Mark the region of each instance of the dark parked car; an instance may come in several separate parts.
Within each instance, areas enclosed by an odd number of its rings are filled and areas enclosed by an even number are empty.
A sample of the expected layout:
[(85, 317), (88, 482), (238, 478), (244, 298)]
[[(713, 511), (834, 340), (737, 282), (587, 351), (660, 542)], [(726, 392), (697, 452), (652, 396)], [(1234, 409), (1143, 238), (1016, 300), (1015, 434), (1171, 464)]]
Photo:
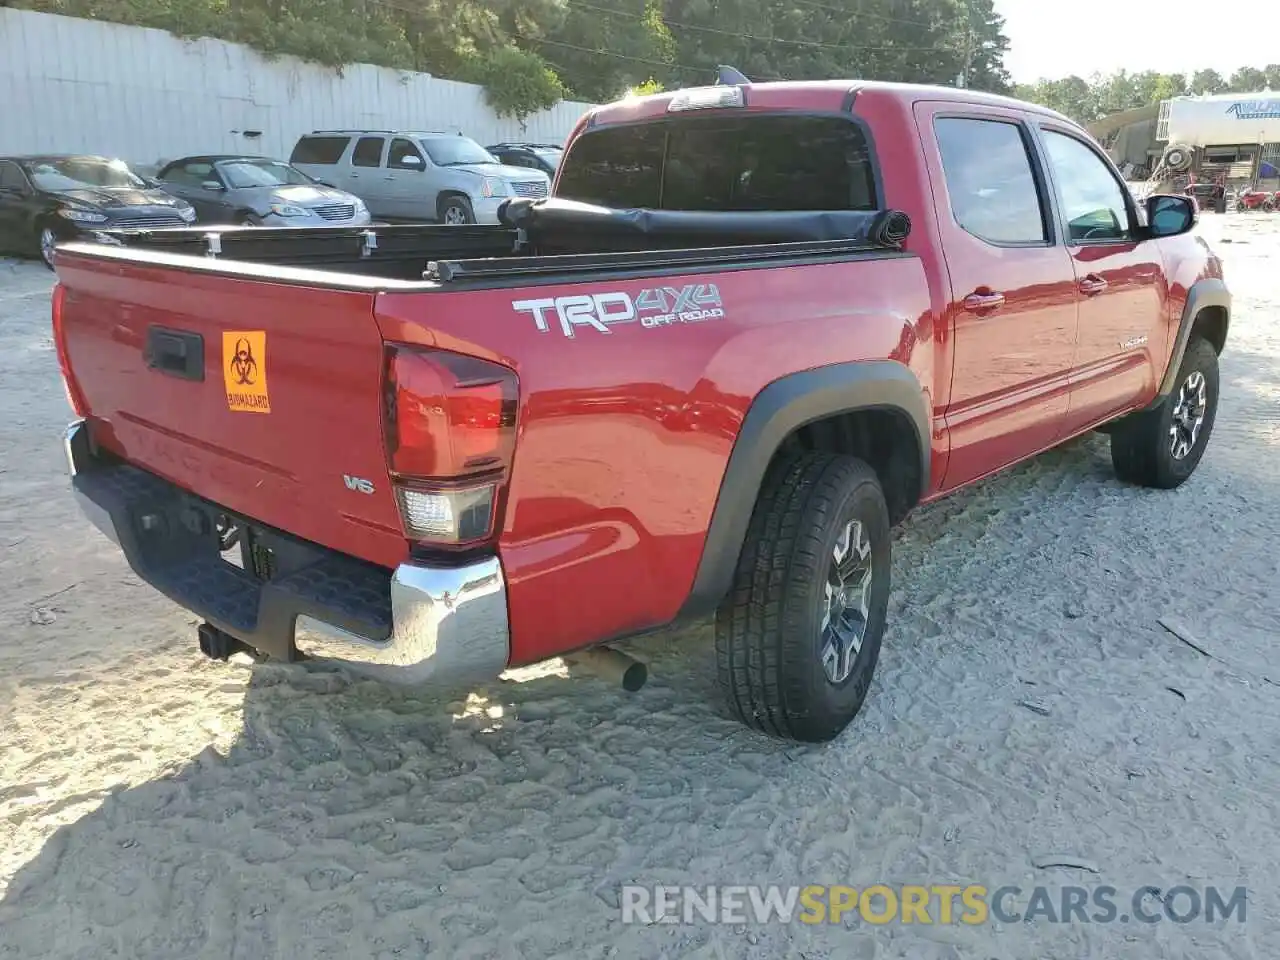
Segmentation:
[(542, 171), (554, 179), (564, 151), (561, 146), (553, 144), (519, 143), (503, 143), (487, 147), (488, 152), (492, 154), (504, 165), (530, 168)]
[(287, 163), (262, 157), (240, 156), (198, 156), (178, 159), (167, 164), (159, 172), (156, 179), (164, 189), (194, 205), (202, 221), (232, 223), (248, 226), (266, 225), (295, 227), (333, 225), (364, 225), (370, 222), (369, 212), (361, 199), (349, 193), (321, 183)]
[(0, 157), (0, 250), (22, 255), (39, 255), (49, 267), (56, 243), (104, 229), (183, 227), (197, 219), (193, 206), (148, 184), (121, 161), (98, 156), (36, 155)]

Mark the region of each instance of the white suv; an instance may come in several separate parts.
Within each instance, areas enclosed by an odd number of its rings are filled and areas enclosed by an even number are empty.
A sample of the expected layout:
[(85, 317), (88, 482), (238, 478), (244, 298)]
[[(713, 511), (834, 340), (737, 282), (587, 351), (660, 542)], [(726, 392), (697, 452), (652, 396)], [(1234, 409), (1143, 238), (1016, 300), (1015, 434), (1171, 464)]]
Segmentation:
[(504, 165), (473, 140), (457, 134), (413, 132), (336, 130), (318, 131), (302, 136), (291, 154), (291, 164), (320, 181), (363, 198), (374, 218), (390, 221), (436, 221), (447, 224), (497, 223), (497, 209), (504, 200), (514, 197), (540, 198), (549, 195), (550, 181), (544, 172)]

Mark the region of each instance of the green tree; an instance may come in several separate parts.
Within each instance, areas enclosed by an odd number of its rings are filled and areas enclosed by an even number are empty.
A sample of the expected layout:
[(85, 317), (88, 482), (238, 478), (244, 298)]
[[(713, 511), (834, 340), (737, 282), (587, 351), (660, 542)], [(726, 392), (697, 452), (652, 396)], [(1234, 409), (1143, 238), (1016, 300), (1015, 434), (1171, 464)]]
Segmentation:
[(732, 64), (754, 79), (862, 78), (952, 84), (962, 75), (969, 87), (1004, 92), (1011, 86), (1002, 62), (1009, 45), (993, 0), (0, 0), (1, 4), (166, 29), (183, 36), (208, 36), (245, 43), (268, 55), (291, 54), (329, 65), (366, 62), (484, 83), (495, 108), (522, 117), (565, 95), (605, 101), (649, 80), (666, 88), (711, 82), (717, 64)]
[(1210, 95), (1224, 92), (1227, 87), (1227, 83), (1217, 71), (1212, 69), (1204, 69), (1196, 72), (1192, 78), (1189, 87), (1189, 92), (1199, 95)]
[(1267, 85), (1267, 76), (1265, 70), (1249, 67), (1244, 67), (1235, 71), (1229, 79), (1229, 91), (1234, 92), (1255, 92), (1264, 90)]

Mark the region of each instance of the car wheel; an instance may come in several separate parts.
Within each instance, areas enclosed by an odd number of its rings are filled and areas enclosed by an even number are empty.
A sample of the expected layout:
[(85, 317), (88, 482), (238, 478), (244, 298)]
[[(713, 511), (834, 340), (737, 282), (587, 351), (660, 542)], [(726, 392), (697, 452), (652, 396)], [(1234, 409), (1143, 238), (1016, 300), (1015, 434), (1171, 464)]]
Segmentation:
[(1269, 213), (1275, 211), (1277, 205), (1272, 201), (1268, 200), (1262, 204), (1261, 209), (1265, 212)]
[(748, 726), (779, 737), (811, 742), (831, 741), (853, 720), (865, 700), (877, 660), (885, 623), (890, 584), (890, 523), (884, 495), (875, 472), (860, 459), (825, 453), (807, 453), (771, 468), (756, 503), (731, 590), (716, 616), (715, 633), (719, 684), (732, 713)]
[(1111, 436), (1111, 456), (1117, 475), (1123, 481), (1160, 489), (1175, 489), (1189, 478), (1202, 458), (1214, 425), (1219, 394), (1219, 369), (1217, 352), (1207, 340), (1197, 337), (1188, 344), (1172, 390), (1159, 406), (1118, 423)]
[(439, 221), (446, 225), (457, 226), (475, 223), (475, 216), (470, 203), (465, 197), (455, 196), (451, 196), (441, 199), (439, 207)]
[(54, 251), (58, 242), (63, 239), (57, 232), (51, 223), (45, 221), (37, 224), (36, 231), (36, 248), (41, 260), (50, 271), (54, 268), (53, 259)]

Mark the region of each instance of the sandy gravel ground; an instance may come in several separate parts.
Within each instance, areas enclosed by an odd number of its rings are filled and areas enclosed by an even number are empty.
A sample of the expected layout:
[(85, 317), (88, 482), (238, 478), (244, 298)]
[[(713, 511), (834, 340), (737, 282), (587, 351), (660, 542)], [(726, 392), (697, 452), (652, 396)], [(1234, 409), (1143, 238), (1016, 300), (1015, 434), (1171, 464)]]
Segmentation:
[[(0, 958), (105, 958), (556, 957), (821, 958), (1253, 958), (1274, 960), (1280, 935), (1278, 800), (1280, 489), (1280, 220), (1206, 217), (1237, 296), (1217, 430), (1198, 476), (1173, 495), (1123, 487), (1112, 478), (1104, 437), (1083, 439), (916, 514), (897, 536), (890, 632), (867, 710), (836, 744), (817, 750), (763, 740), (721, 717), (712, 697), (709, 635), (705, 629), (641, 644), (655, 679), (634, 697), (551, 668), (443, 702), (318, 670), (204, 662), (195, 651), (193, 620), (135, 580), (116, 551), (76, 513), (64, 479), (58, 433), (68, 417), (47, 328), (48, 274), (32, 265), (0, 264)], [(1245, 924), (907, 926), (622, 925), (617, 907), (621, 883), (877, 883), (1073, 884), (1249, 886)], [(1044, 853), (1084, 858), (1100, 872), (1033, 866)], [(1169, 620), (1213, 656), (1200, 654), (1160, 626)]]

